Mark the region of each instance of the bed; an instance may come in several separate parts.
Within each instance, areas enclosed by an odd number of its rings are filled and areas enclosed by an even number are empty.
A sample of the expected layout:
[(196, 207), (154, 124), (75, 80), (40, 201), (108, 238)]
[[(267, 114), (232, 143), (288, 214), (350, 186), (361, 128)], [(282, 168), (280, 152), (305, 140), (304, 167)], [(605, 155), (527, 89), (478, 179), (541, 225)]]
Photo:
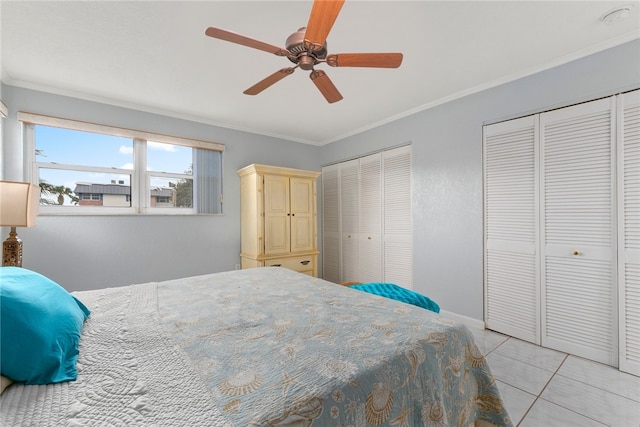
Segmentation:
[(0, 425), (7, 426), (313, 426), (512, 426), (490, 369), (467, 328), (423, 308), (345, 287), (282, 268), (256, 268), (72, 294), (92, 312), (84, 322), (80, 338), (76, 380), (44, 385), (13, 384), (0, 395)]

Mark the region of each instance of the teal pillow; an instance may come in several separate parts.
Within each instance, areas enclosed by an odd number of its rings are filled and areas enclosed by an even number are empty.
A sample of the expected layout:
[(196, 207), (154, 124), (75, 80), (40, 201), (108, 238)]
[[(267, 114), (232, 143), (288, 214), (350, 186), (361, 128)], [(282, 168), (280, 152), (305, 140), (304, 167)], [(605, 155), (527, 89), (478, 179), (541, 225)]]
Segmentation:
[(47, 384), (75, 380), (77, 376), (76, 364), (79, 351), (79, 342), (84, 322), (91, 312), (78, 300), (58, 284), (42, 275), (26, 269), (17, 267), (1, 267), (0, 274), (0, 373), (14, 381), (29, 384)]
[(439, 305), (429, 298), (425, 296), (415, 292), (391, 283), (376, 283), (367, 283), (351, 285), (350, 288), (381, 296), (417, 306), (434, 312), (439, 313), (440, 309)]

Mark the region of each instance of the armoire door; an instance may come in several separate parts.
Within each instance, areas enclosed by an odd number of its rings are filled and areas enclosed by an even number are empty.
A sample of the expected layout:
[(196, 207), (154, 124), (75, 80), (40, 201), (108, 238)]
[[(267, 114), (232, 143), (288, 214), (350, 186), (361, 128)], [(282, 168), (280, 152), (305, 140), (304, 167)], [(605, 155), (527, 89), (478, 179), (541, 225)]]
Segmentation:
[(314, 180), (306, 178), (295, 177), (291, 177), (289, 183), (289, 188), (290, 198), (289, 202), (290, 208), (290, 227), (291, 237), (290, 248), (291, 252), (295, 252), (310, 251), (315, 249), (315, 224), (312, 222), (315, 221), (315, 206), (316, 194), (314, 194)]
[(484, 220), (485, 250), (485, 321), (488, 328), (540, 345), (540, 300), (538, 248), (539, 244), (538, 229), (538, 183), (537, 179), (538, 159), (538, 116), (530, 116), (484, 127)]
[(618, 115), (621, 119), (618, 128), (618, 163), (619, 167), (618, 192), (619, 197), (618, 206), (618, 250), (620, 329), (620, 369), (627, 372), (640, 376), (640, 89), (620, 96), (618, 100)]
[(616, 261), (615, 194), (616, 175), (615, 166), (615, 145), (614, 98), (612, 97), (540, 114), (541, 166), (541, 199), (542, 203), (541, 228), (541, 305), (542, 345), (614, 366), (618, 366), (618, 313)]
[(266, 255), (286, 254), (290, 252), (290, 219), (289, 190), (289, 177), (278, 175), (264, 175), (264, 202), (265, 216), (264, 220), (265, 250)]

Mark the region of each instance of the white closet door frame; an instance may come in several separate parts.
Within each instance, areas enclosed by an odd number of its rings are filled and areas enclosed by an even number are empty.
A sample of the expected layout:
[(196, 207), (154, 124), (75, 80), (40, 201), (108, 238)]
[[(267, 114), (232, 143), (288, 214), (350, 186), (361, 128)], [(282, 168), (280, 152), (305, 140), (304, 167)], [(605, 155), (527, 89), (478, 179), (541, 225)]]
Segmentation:
[(483, 130), (484, 224), (484, 307), (486, 327), (540, 345), (539, 219), (539, 183), (536, 178), (539, 172), (538, 116), (534, 115), (486, 126)]
[(619, 323), (619, 369), (640, 376), (640, 182), (640, 90), (617, 96), (617, 129), (618, 133), (617, 158), (619, 170), (618, 177), (618, 249)]
[[(616, 184), (615, 121), (615, 96), (540, 114), (540, 148), (541, 242), (540, 249), (541, 309), (542, 345), (614, 366), (618, 366), (618, 315), (616, 250), (617, 246), (615, 203)], [(595, 164), (601, 157), (599, 146), (604, 137), (609, 139), (609, 188), (594, 191), (602, 176)], [(602, 130), (593, 126), (600, 114), (608, 114), (609, 135), (596, 133)], [(555, 141), (553, 156), (557, 156), (553, 164), (545, 165), (548, 141)], [(559, 162), (563, 159), (582, 169), (574, 175), (570, 175)], [(552, 138), (552, 126), (559, 126), (557, 139)], [(605, 222), (610, 221), (610, 230), (598, 231)], [(586, 193), (591, 199), (588, 207), (582, 204)], [(546, 193), (547, 182), (554, 193)], [(577, 135), (576, 130), (592, 133)], [(584, 182), (587, 175), (592, 181)], [(605, 215), (599, 211), (609, 209)]]

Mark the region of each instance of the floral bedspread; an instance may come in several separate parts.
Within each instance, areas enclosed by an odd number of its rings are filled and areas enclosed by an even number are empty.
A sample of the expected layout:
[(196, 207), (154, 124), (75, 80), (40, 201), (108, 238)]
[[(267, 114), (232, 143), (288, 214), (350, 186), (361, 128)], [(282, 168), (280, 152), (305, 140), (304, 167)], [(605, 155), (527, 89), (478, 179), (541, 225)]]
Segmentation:
[(203, 381), (218, 409), (230, 425), (239, 426), (507, 426), (512, 425), (485, 359), (474, 343), (472, 335), (465, 327), (421, 308), (347, 288), (281, 268), (257, 268), (157, 283), (159, 314), (165, 328), (179, 346)]

